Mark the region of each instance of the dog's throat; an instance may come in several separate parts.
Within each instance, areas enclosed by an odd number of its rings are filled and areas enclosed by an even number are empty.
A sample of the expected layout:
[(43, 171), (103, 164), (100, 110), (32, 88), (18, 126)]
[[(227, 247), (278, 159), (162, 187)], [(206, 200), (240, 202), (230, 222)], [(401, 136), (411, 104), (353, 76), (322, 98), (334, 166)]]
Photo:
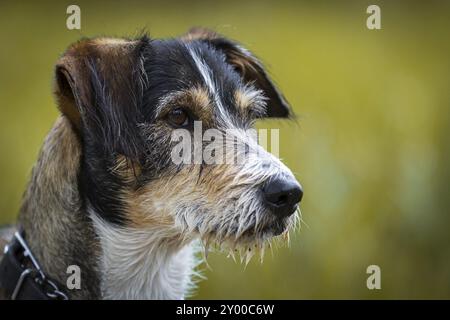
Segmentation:
[(194, 257), (192, 244), (181, 244), (171, 241), (170, 237), (161, 237), (161, 230), (152, 230), (148, 228), (144, 230), (115, 226), (107, 222), (94, 213), (90, 213), (100, 240), (101, 252), (99, 271), (101, 279), (101, 291), (104, 299), (183, 299), (192, 287), (191, 277), (196, 263)]

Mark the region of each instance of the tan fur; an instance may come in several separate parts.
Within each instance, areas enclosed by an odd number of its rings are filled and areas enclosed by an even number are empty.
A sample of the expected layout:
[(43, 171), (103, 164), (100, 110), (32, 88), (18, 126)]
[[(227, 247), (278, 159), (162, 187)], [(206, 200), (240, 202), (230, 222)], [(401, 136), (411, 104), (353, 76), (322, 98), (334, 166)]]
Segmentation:
[[(64, 286), (67, 277), (66, 270), (69, 265), (77, 265), (81, 268), (82, 280), (81, 290), (69, 292), (70, 298), (130, 297), (135, 298), (183, 298), (194, 270), (192, 247), (192, 240), (199, 237), (204, 241), (206, 251), (210, 240), (221, 243), (229, 240), (233, 248), (241, 243), (247, 260), (253, 247), (264, 249), (264, 242), (272, 237), (271, 229), (263, 229), (273, 224), (275, 218), (267, 213), (260, 200), (260, 186), (272, 176), (293, 174), (277, 160), (268, 155), (257, 155), (253, 146), (253, 157), (247, 163), (236, 165), (223, 164), (212, 166), (188, 165), (182, 168), (172, 168), (157, 174), (143, 186), (137, 182), (145, 168), (121, 155), (117, 156), (111, 172), (121, 178), (120, 198), (126, 204), (124, 225), (115, 225), (101, 218), (88, 197), (84, 202), (79, 192), (85, 185), (79, 181), (81, 166), (96, 163), (95, 159), (88, 158), (81, 143), (91, 140), (81, 138), (80, 132), (96, 121), (94, 108), (99, 106), (94, 88), (98, 88), (114, 106), (138, 106), (146, 82), (143, 58), (135, 60), (139, 41), (107, 38), (81, 40), (71, 46), (57, 63), (55, 91), (58, 106), (63, 115), (59, 117), (44, 143), (27, 189), (20, 212), (19, 223), (24, 229), (30, 247), (46, 273)], [(156, 108), (161, 118), (176, 106), (189, 109), (207, 126), (214, 127), (216, 121), (213, 109), (220, 102), (210, 90), (214, 81), (206, 81), (207, 89), (200, 86), (169, 94)], [(245, 52), (236, 48), (226, 53), (227, 60), (242, 73), (247, 83), (260, 82), (264, 88), (265, 74), (255, 75), (250, 73), (261, 73), (259, 62)], [(247, 114), (251, 108), (262, 107), (260, 92), (250, 85), (233, 94), (240, 112)], [(164, 121), (160, 121), (150, 129), (147, 139), (159, 138), (162, 148), (153, 148), (153, 152), (167, 151), (172, 127)], [(185, 41), (218, 38), (217, 33), (197, 28), (181, 39)], [(294, 216), (282, 223), (287, 230), (295, 220)], [(197, 65), (203, 66), (202, 60), (191, 52)], [(240, 136), (240, 144), (252, 144), (247, 138)], [(151, 124), (137, 123), (145, 137), (145, 125)], [(134, 91), (127, 87), (133, 84), (137, 86)], [(209, 78), (206, 66), (203, 73)], [(97, 77), (93, 82), (92, 69)], [(113, 130), (106, 130), (108, 138)], [(227, 116), (223, 107), (221, 116)], [(108, 185), (101, 190), (109, 191)]]
[[(90, 87), (89, 69), (86, 64), (87, 59), (95, 59), (101, 73), (108, 76), (108, 88), (113, 93), (118, 93), (123, 92), (123, 78), (131, 77), (130, 73), (132, 69), (133, 59), (130, 54), (138, 42), (122, 39), (100, 38), (98, 39), (92, 39), (82, 40), (70, 46), (56, 64), (56, 81), (54, 91), (60, 111), (71, 121), (72, 125), (79, 130), (81, 126), (81, 119), (79, 105), (90, 105), (92, 99)], [(78, 96), (73, 96), (73, 92), (77, 92)], [(116, 97), (120, 101), (120, 97)]]
[(208, 92), (205, 88), (199, 87), (194, 87), (189, 90), (188, 93), (191, 97), (193, 103), (198, 106), (202, 109), (210, 109), (207, 107), (209, 107), (211, 103)]
[[(96, 291), (95, 262), (98, 251), (98, 244), (92, 227), (85, 214), (81, 213), (82, 205), (78, 190), (77, 183), (81, 152), (80, 143), (67, 118), (61, 115), (56, 122), (53, 128), (47, 137), (41, 150), (38, 161), (33, 169), (32, 177), (24, 197), (19, 216), (19, 223), (25, 231), (27, 242), (45, 272), (51, 277), (61, 283), (65, 284), (67, 277), (66, 271), (68, 264), (76, 264), (80, 266), (85, 281), (82, 289), (71, 292), (72, 298), (83, 297), (93, 297)], [(89, 252), (89, 255), (74, 256), (67, 248), (77, 247), (80, 252)]]
[(252, 100), (250, 96), (246, 94), (247, 93), (241, 90), (236, 90), (234, 94), (235, 99), (236, 103), (237, 106), (242, 113), (246, 113), (246, 109), (248, 109), (252, 102)]
[(137, 41), (132, 41), (120, 38), (109, 38), (105, 37), (107, 38), (97, 38), (92, 40), (92, 43), (99, 46), (116, 46), (129, 45), (133, 45), (137, 43)]
[(207, 89), (202, 87), (193, 87), (189, 89), (177, 92), (170, 93), (164, 100), (163, 98), (159, 108), (158, 106), (159, 112), (158, 113), (160, 118), (163, 118), (169, 111), (179, 107), (187, 109), (192, 111), (200, 120), (206, 124), (211, 124), (213, 120), (212, 108), (211, 107), (211, 101)]
[(121, 178), (122, 178), (125, 183), (132, 185), (136, 182), (136, 178), (141, 174), (141, 170), (140, 165), (134, 162), (123, 155), (119, 155), (116, 160), (116, 164), (110, 170)]
[(161, 226), (163, 228), (170, 228), (174, 226), (174, 220), (170, 213), (174, 211), (180, 200), (187, 203), (192, 202), (194, 203), (200, 199), (205, 200), (204, 208), (209, 208), (212, 212), (217, 204), (217, 199), (224, 199), (235, 188), (241, 185), (245, 185), (245, 176), (242, 180), (236, 179), (239, 168), (232, 165), (223, 164), (210, 167), (202, 168), (202, 173), (200, 179), (200, 165), (186, 167), (181, 171), (159, 179), (148, 184), (136, 191), (131, 191), (125, 192), (123, 196), (126, 200), (129, 207), (127, 215), (130, 221), (130, 226), (141, 229), (145, 229), (149, 227)]
[(200, 27), (196, 27), (192, 28), (185, 34), (181, 37), (181, 40), (187, 41), (200, 40), (208, 39), (210, 40), (218, 38), (219, 36), (217, 33), (211, 30)]

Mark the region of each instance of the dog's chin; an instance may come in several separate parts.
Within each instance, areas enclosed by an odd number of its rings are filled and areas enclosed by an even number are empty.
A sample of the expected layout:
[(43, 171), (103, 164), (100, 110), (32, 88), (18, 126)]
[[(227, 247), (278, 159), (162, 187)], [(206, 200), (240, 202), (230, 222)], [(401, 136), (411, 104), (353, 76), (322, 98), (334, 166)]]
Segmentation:
[(289, 219), (280, 219), (266, 224), (262, 227), (256, 228), (253, 226), (243, 233), (241, 237), (248, 239), (258, 239), (267, 240), (273, 237), (279, 236), (289, 230)]
[(233, 226), (227, 229), (232, 232), (229, 232), (226, 237), (220, 237), (215, 231), (209, 234), (208, 238), (218, 243), (223, 243), (223, 242), (234, 245), (250, 246), (264, 243), (265, 241), (269, 241), (273, 238), (281, 235), (287, 232), (290, 227), (292, 223), (290, 218), (285, 218), (283, 219), (279, 219), (262, 224), (257, 226), (253, 224), (245, 228), (245, 230), (241, 231), (238, 226)]
[(206, 259), (210, 245), (226, 253), (236, 261), (235, 255), (240, 256), (240, 261), (246, 264), (250, 261), (255, 254), (259, 256), (262, 263), (264, 257), (265, 247), (271, 247), (272, 239), (282, 235), (281, 240), (289, 242), (289, 238), (288, 231), (293, 224), (294, 220), (290, 218), (283, 218), (257, 225), (254, 224), (247, 227), (245, 231), (241, 231), (237, 226), (229, 226), (226, 236), (220, 236), (216, 230), (203, 235), (201, 237), (204, 248), (204, 257)]
[(297, 215), (295, 214), (287, 217), (279, 218), (275, 216), (270, 212), (261, 212), (258, 214), (253, 213), (252, 217), (244, 214), (236, 216), (241, 219), (232, 220), (229, 224), (225, 224), (221, 219), (215, 221), (211, 221), (209, 225), (197, 225), (195, 228), (204, 248), (206, 258), (208, 251), (211, 247), (227, 253), (234, 258), (234, 254), (238, 253), (247, 263), (251, 257), (256, 253), (260, 255), (262, 260), (266, 246), (271, 248), (272, 240), (275, 240), (277, 244), (289, 243), (289, 230), (294, 227), (297, 220)]

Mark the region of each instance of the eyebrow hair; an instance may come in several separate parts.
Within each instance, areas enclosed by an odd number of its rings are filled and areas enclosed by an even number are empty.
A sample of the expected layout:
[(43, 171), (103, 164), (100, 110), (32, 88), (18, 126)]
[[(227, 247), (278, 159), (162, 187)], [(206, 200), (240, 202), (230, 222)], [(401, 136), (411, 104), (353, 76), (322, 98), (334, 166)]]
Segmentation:
[(252, 84), (247, 84), (235, 90), (234, 95), (234, 100), (236, 104), (237, 110), (246, 116), (250, 110), (254, 112), (258, 115), (264, 115), (266, 111), (267, 102), (267, 98), (264, 94), (262, 90), (256, 89)]
[(155, 109), (155, 113), (157, 118), (164, 114), (169, 105), (178, 104), (182, 107), (185, 107), (192, 111), (199, 117), (207, 121), (212, 119), (212, 113), (211, 102), (210, 97), (206, 89), (200, 86), (195, 86), (190, 88), (178, 91), (172, 92), (162, 97), (159, 101)]
[(169, 104), (177, 98), (183, 91), (175, 91), (161, 97), (158, 101), (158, 102), (155, 108), (155, 116), (156, 118), (160, 117), (167, 105)]

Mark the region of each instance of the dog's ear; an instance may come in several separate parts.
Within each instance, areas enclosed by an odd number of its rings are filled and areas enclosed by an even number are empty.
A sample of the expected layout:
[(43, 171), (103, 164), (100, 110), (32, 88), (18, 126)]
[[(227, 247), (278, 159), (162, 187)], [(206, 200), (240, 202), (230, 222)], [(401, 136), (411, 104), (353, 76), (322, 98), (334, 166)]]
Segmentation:
[(117, 152), (129, 157), (137, 156), (140, 143), (136, 126), (140, 121), (141, 114), (139, 106), (142, 98), (145, 85), (145, 74), (143, 68), (143, 49), (150, 41), (145, 37), (137, 40), (109, 39), (101, 38), (83, 40), (72, 45), (57, 62), (55, 73), (55, 93), (60, 111), (69, 119), (77, 133), (85, 138), (99, 141), (105, 152)]
[(268, 99), (267, 117), (287, 118), (293, 115), (289, 104), (283, 95), (270, 78), (262, 64), (255, 56), (239, 44), (224, 37), (208, 29), (195, 27), (187, 32), (182, 38), (185, 41), (199, 40), (207, 42), (217, 49), (222, 51), (225, 55), (227, 60), (243, 78), (244, 81), (253, 83), (256, 87), (264, 92)]

